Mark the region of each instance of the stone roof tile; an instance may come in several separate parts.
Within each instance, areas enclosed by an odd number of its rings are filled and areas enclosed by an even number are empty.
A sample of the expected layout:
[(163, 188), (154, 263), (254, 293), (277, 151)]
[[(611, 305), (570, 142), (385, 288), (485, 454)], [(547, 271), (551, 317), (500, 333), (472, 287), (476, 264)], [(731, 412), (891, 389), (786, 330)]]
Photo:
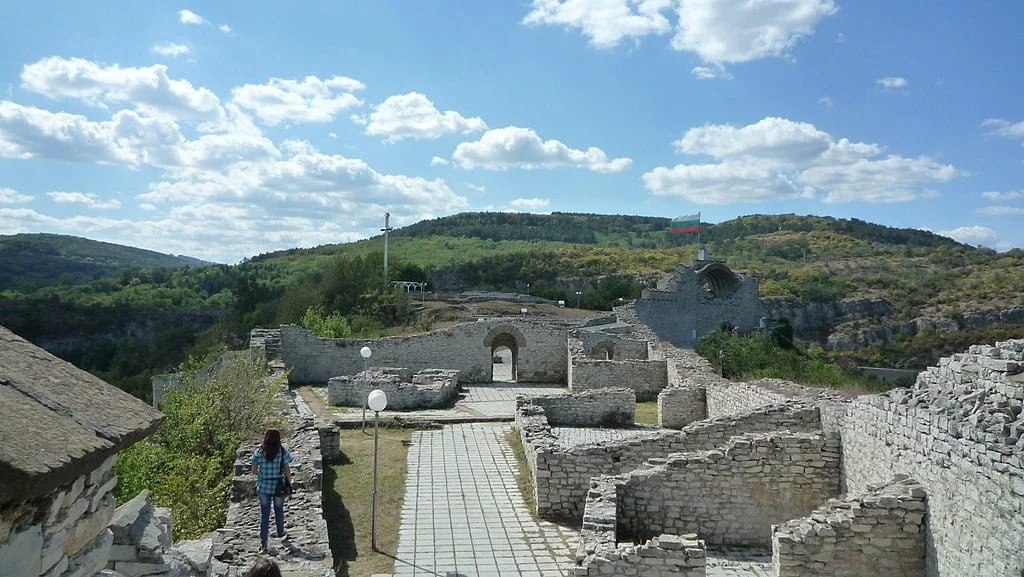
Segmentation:
[(39, 497), (100, 465), (109, 455), (145, 437), (158, 427), (163, 415), (139, 399), (56, 357), (0, 326), (0, 440), (0, 504)]

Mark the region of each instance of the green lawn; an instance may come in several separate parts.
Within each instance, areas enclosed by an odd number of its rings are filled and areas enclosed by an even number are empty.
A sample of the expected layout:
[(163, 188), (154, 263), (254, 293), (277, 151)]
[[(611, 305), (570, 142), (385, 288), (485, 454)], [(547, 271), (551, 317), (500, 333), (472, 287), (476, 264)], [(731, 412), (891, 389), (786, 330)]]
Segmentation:
[(408, 442), (412, 433), (411, 429), (380, 429), (378, 456), (377, 541), (379, 552), (371, 551), (371, 525), (373, 466), (373, 439), (372, 428), (368, 428), (365, 434), (358, 429), (342, 429), (341, 435), (342, 458), (324, 468), (324, 510), (336, 572), (339, 577), (359, 577), (382, 573), (394, 573), (394, 559), (397, 549), (407, 465)]
[(658, 404), (656, 400), (652, 401), (637, 402), (635, 413), (635, 423), (638, 424), (658, 426)]

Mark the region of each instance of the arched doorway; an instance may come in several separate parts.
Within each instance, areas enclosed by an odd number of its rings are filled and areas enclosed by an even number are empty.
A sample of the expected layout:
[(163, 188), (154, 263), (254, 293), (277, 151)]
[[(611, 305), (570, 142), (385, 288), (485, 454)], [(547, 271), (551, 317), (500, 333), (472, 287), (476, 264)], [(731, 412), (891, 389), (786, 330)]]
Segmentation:
[(491, 382), (514, 382), (518, 380), (518, 372), (520, 351), (525, 344), (525, 338), (521, 330), (511, 325), (503, 325), (492, 328), (484, 340), (484, 345), (489, 350), (491, 362)]

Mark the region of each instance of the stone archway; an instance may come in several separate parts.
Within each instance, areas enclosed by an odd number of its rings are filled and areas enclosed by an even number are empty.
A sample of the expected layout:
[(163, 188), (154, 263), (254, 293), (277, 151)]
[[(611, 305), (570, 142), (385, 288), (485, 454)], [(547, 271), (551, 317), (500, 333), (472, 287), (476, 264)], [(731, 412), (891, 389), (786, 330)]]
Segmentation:
[(607, 340), (599, 343), (592, 348), (588, 355), (590, 358), (600, 360), (613, 360), (615, 357), (615, 341)]
[[(483, 344), (489, 350), (491, 362), (491, 381), (499, 380), (514, 382), (518, 380), (518, 368), (520, 357), (520, 352), (526, 344), (526, 340), (521, 330), (511, 325), (502, 325), (492, 328), (484, 339)], [(496, 373), (502, 378), (496, 378)], [(503, 365), (508, 362), (508, 366)]]

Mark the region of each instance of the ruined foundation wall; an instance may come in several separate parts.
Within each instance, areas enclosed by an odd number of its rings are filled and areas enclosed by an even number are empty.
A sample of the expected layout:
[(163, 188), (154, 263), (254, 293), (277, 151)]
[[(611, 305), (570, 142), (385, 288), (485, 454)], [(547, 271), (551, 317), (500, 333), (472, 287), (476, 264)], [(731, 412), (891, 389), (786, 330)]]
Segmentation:
[(635, 392), (624, 388), (609, 388), (605, 389), (574, 393), (517, 398), (516, 404), (517, 412), (526, 411), (528, 406), (532, 405), (541, 409), (549, 427), (632, 427), (634, 423), (636, 400)]
[(830, 432), (838, 432), (849, 405), (851, 399), (828, 389), (804, 386), (779, 379), (761, 379), (752, 381), (737, 383), (717, 381), (707, 387), (707, 412), (709, 418), (742, 413), (762, 407), (790, 400), (798, 400), (815, 404), (821, 409), (823, 429)]
[(773, 565), (776, 577), (816, 577), (822, 575), (837, 577), (876, 577), (880, 576), (925, 577), (925, 490), (913, 480), (901, 478), (883, 487), (872, 486), (869, 493), (841, 500), (832, 500), (827, 506), (814, 510), (810, 516), (792, 520), (777, 527), (773, 533)]
[(662, 457), (674, 453), (709, 449), (725, 445), (731, 437), (749, 432), (792, 431), (820, 431), (820, 413), (817, 407), (793, 401), (784, 404), (760, 409), (744, 415), (696, 422), (679, 431), (655, 431), (648, 436), (624, 442), (562, 447), (546, 422), (517, 410), (516, 424), (521, 432), (530, 467), (534, 477), (538, 514), (547, 519), (580, 521), (591, 477), (623, 473), (638, 467), (649, 458)]
[(971, 346), (968, 352), (941, 359), (939, 365), (921, 374), (914, 388), (891, 390), (888, 394), (861, 397), (854, 402), (843, 427), (844, 473), (850, 492), (862, 491), (870, 484), (879, 484), (900, 474), (911, 476), (923, 486), (928, 495), (926, 522), (927, 576), (994, 576), (1019, 575), (1024, 569), (1024, 453), (1024, 420), (1021, 409), (1024, 398), (1024, 339), (987, 346)]
[(565, 382), (567, 361), (565, 341), (566, 327), (554, 322), (529, 321), (517, 318), (463, 324), (445, 329), (412, 335), (371, 340), (321, 338), (300, 326), (288, 325), (280, 327), (280, 356), (286, 366), (291, 368), (289, 383), (327, 383), (331, 377), (357, 374), (365, 368), (359, 350), (368, 345), (372, 351), (369, 367), (406, 367), (413, 371), (440, 368), (460, 371), (460, 380), (465, 383), (491, 382), (492, 351), (485, 343), (488, 337), (500, 334), (521, 335), (524, 342), (518, 349), (517, 380), (524, 382)]
[(790, 433), (751, 433), (732, 439), (720, 449), (671, 455), (664, 459), (652, 459), (643, 467), (627, 474), (618, 494), (618, 528), (620, 542), (627, 536), (639, 542), (664, 533), (677, 534), (695, 533), (710, 545), (770, 547), (772, 525), (805, 515), (839, 493), (840, 479), (839, 440), (836, 434)]
[(423, 408), (436, 408), (445, 406), (453, 402), (458, 392), (459, 376), (457, 371), (441, 369), (426, 370), (413, 374), (404, 369), (380, 368), (355, 375), (334, 377), (328, 380), (328, 400), (331, 405), (340, 406), (363, 406), (371, 391), (377, 389), (384, 391), (387, 397), (387, 410), (413, 410)]

